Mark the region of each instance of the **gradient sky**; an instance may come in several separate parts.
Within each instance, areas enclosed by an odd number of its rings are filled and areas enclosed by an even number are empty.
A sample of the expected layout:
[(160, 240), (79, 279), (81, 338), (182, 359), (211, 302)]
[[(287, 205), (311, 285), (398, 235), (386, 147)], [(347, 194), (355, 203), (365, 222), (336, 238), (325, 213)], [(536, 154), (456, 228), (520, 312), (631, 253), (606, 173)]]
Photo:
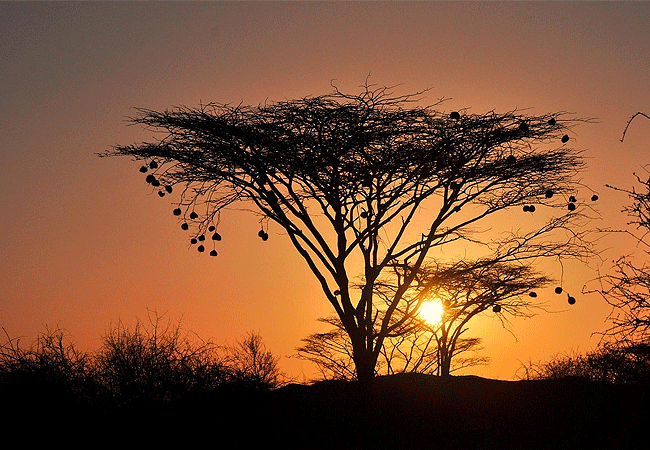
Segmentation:
[[(450, 97), (443, 109), (469, 108), (473, 112), (530, 108), (532, 114), (564, 110), (599, 121), (575, 128), (574, 145), (585, 150), (588, 166), (583, 182), (600, 195), (598, 227), (623, 227), (627, 219), (620, 211), (627, 197), (604, 187), (606, 183), (628, 188), (650, 160), (650, 120), (634, 121), (623, 144), (619, 141), (628, 118), (637, 111), (650, 111), (650, 2), (468, 2), (367, 2), (207, 3), (1, 2), (0, 13), (0, 327), (27, 343), (46, 327), (67, 329), (80, 349), (98, 349), (101, 335), (119, 320), (129, 324), (152, 308), (206, 339), (229, 343), (251, 329), (261, 334), (269, 349), (281, 357), (281, 367), (299, 382), (315, 373), (307, 364), (288, 357), (307, 334), (323, 330), (315, 320), (332, 312), (310, 273), (280, 231), (272, 228), (268, 243), (257, 238), (257, 218), (243, 212), (233, 212), (223, 224), (219, 258), (210, 258), (188, 249), (187, 238), (172, 215), (172, 199), (151, 194), (136, 164), (124, 158), (103, 159), (95, 156), (112, 145), (134, 143), (149, 136), (142, 129), (126, 124), (133, 107), (156, 109), (213, 101), (251, 104), (329, 93), (331, 79), (344, 91), (357, 92), (370, 73), (370, 83), (399, 86), (395, 92), (407, 93), (429, 88), (429, 101)], [(565, 265), (563, 283), (579, 300), (569, 309), (565, 297), (545, 296), (552, 311), (527, 320), (513, 320), (510, 334), (495, 320), (480, 320), (469, 333), (482, 336), (491, 364), (462, 372), (511, 380), (523, 363), (547, 359), (557, 354), (593, 349), (599, 339), (591, 333), (605, 330), (609, 308), (599, 296), (579, 294), (586, 282), (611, 267), (611, 260), (635, 249), (622, 237), (602, 236), (603, 263)], [(560, 278), (560, 266), (549, 264), (550, 275)]]

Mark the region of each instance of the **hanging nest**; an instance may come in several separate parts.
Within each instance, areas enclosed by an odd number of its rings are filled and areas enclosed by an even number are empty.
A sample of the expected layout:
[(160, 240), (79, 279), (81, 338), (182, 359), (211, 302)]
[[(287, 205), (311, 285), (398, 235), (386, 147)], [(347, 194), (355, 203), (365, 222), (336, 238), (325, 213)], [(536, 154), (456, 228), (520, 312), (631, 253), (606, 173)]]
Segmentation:
[(187, 230), (189, 229), (189, 225), (187, 223), (183, 223), (182, 225), (181, 223), (181, 229), (183, 230)]
[(190, 215), (190, 219), (194, 219), (193, 220), (198, 218), (199, 217), (197, 213), (194, 210)]
[(591, 198), (591, 201), (597, 201), (599, 198), (597, 194), (593, 194)]
[(557, 294), (561, 294), (563, 292), (563, 288), (559, 286), (555, 288), (555, 293)]
[(180, 208), (177, 208), (173, 210), (173, 214), (176, 216), (180, 216), (182, 213), (182, 212)]
[(220, 240), (222, 239), (220, 234), (218, 233), (214, 233), (212, 236), (212, 240), (218, 241), (222, 241)]
[(171, 185), (167, 185), (166, 184), (165, 189), (167, 192), (167, 193), (171, 194), (173, 191), (173, 187)]
[(576, 299), (572, 296), (569, 295), (567, 300), (570, 305), (572, 305), (576, 303)]
[(492, 310), (494, 313), (498, 313), (501, 312), (501, 306), (497, 304), (493, 306)]
[(548, 120), (548, 124), (552, 126), (556, 125), (556, 119), (554, 118), (552, 118)]
[(197, 248), (198, 252), (203, 252), (205, 251), (205, 247), (203, 245), (199, 245)]
[(535, 291), (531, 291), (529, 294), (530, 297), (535, 298), (537, 297), (537, 293)]
[(450, 118), (454, 120), (458, 120), (460, 119), (460, 115), (459, 112), (455, 111), (454, 111), (450, 113)]
[(217, 251), (213, 249), (210, 253), (210, 256), (215, 257), (217, 256)]
[(158, 163), (155, 161), (151, 161), (149, 165), (149, 166), (151, 169), (155, 169), (158, 168)]
[(142, 173), (146, 173), (148, 171), (148, 167), (147, 166), (144, 166), (140, 167), (139, 171)]
[(562, 136), (561, 141), (563, 143), (567, 143), (569, 140), (569, 136), (565, 134), (565, 135)]
[(554, 191), (550, 189), (547, 189), (545, 193), (545, 197), (548, 199), (552, 198), (554, 194)]

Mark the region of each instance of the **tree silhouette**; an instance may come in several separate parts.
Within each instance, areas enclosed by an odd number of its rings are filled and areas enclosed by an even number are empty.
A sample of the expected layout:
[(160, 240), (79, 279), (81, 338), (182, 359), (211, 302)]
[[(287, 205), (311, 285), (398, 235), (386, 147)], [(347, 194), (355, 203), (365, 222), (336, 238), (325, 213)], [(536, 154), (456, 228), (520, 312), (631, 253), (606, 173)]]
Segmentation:
[[(440, 358), (436, 330), (420, 320), (418, 327), (414, 327), (405, 334), (386, 336), (375, 369), (376, 375), (390, 375), (398, 373), (419, 373), (440, 375), (441, 371)], [(337, 317), (320, 318), (319, 321), (332, 325), (332, 329), (326, 332), (311, 334), (302, 340), (302, 345), (298, 347), (296, 357), (314, 363), (323, 379), (355, 380), (356, 376), (353, 357), (353, 350), (348, 336)], [(457, 338), (453, 364), (449, 372), (463, 368), (488, 363), (488, 357), (467, 354), (481, 350), (482, 338)], [(457, 357), (462, 354), (463, 358)]]
[[(500, 319), (505, 326), (509, 317), (531, 317), (534, 310), (542, 307), (535, 290), (552, 282), (549, 278), (533, 270), (531, 266), (521, 263), (505, 263), (488, 257), (476, 260), (463, 260), (453, 263), (442, 264), (430, 263), (421, 266), (414, 281), (391, 318), (391, 333), (386, 337), (381, 353), (382, 369), (385, 373), (404, 372), (434, 373), (448, 377), (453, 370), (486, 362), (485, 358), (473, 357), (458, 358), (460, 354), (476, 351), (481, 339), (464, 337), (471, 319), (485, 312), (490, 312)], [(297, 350), (300, 357), (316, 363), (322, 374), (337, 378), (350, 378), (353, 374), (350, 368), (353, 353), (351, 344), (343, 332), (345, 328), (333, 317), (321, 320), (334, 326), (334, 330), (324, 333), (316, 333), (303, 340), (303, 345)], [(409, 266), (394, 265), (393, 275), (377, 281), (375, 285), (376, 296), (380, 301), (374, 314), (374, 323), (382, 323), (389, 307), (404, 278), (411, 270)], [(430, 324), (416, 313), (424, 303), (433, 299), (444, 305), (440, 323)], [(570, 304), (574, 297), (568, 296)]]
[[(647, 259), (650, 254), (650, 243), (647, 238), (650, 231), (650, 178), (646, 169), (646, 177), (635, 176), (640, 188), (633, 186), (630, 190), (608, 185), (609, 188), (626, 193), (632, 202), (621, 210), (631, 218), (628, 224), (637, 230), (616, 230), (631, 235), (637, 243), (637, 248), (643, 249), (640, 259), (635, 259), (633, 255), (622, 256), (614, 261), (614, 273), (598, 277), (599, 286), (595, 288), (584, 288), (587, 293), (598, 293), (612, 306), (612, 310), (608, 318), (612, 324), (603, 334), (608, 337), (623, 341), (625, 345), (634, 347), (637, 343), (647, 344), (650, 337), (650, 264)], [(621, 140), (623, 142), (630, 125), (637, 117), (650, 118), (646, 113), (638, 112), (631, 116), (625, 127)]]
[[(211, 103), (197, 108), (180, 107), (160, 112), (140, 108), (132, 122), (164, 134), (158, 141), (115, 147), (104, 156), (130, 156), (142, 162), (147, 182), (163, 196), (181, 185), (179, 202), (174, 212), (183, 221), (182, 228), (191, 230), (199, 252), (205, 252), (208, 238), (219, 241), (217, 226), (228, 205), (247, 205), (260, 216), (260, 239), (268, 240), (270, 223), (280, 226), (313, 273), (350, 339), (357, 378), (364, 383), (370, 382), (384, 341), (409, 318), (392, 319), (423, 265), (436, 248), (463, 241), (487, 246), (501, 260), (585, 255), (584, 235), (577, 230), (584, 215), (568, 197), (578, 195), (578, 173), (584, 168), (580, 151), (570, 147), (569, 130), (582, 120), (563, 112), (531, 116), (518, 111), (475, 114), (465, 111), (446, 113), (434, 109), (443, 101), (420, 107), (422, 93), (396, 97), (390, 89), (364, 86), (360, 94), (346, 94), (335, 88), (332, 94), (256, 106)], [(408, 265), (380, 323), (374, 324), (375, 284), (398, 263)], [(492, 242), (474, 233), (496, 226), (487, 218), (516, 207), (532, 213), (537, 205), (544, 223), (499, 224), (505, 234)]]
[(614, 273), (599, 277), (600, 284), (598, 288), (586, 292), (598, 292), (613, 308), (609, 316), (611, 327), (603, 334), (623, 341), (642, 342), (647, 342), (650, 337), (650, 264), (646, 261), (650, 253), (650, 244), (647, 239), (650, 228), (650, 178), (644, 180), (637, 176), (637, 181), (642, 187), (640, 192), (635, 188), (628, 190), (614, 188), (620, 191), (626, 192), (633, 202), (622, 210), (631, 216), (629, 224), (635, 227), (641, 234), (627, 230), (623, 231), (635, 239), (638, 247), (642, 249), (643, 254), (639, 260), (630, 255), (623, 256), (614, 261)]
[(472, 261), (462, 260), (452, 264), (424, 267), (420, 281), (418, 294), (436, 298), (443, 304), (444, 313), (434, 332), (437, 341), (440, 375), (445, 376), (451, 375), (452, 360), (465, 350), (466, 342), (461, 338), (467, 330), (469, 322), (478, 315), (487, 312), (493, 313), (506, 325), (508, 316), (517, 317), (532, 317), (534, 309), (541, 307), (537, 300), (537, 294), (534, 289), (542, 287), (550, 283), (550, 279), (534, 271), (529, 265), (497, 262), (488, 258)]

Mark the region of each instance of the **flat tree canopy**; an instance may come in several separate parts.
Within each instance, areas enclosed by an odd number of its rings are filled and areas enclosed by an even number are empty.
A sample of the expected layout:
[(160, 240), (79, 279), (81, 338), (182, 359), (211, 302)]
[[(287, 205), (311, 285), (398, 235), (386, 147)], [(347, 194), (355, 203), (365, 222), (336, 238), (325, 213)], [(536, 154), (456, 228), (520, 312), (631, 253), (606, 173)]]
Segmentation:
[[(550, 211), (544, 224), (521, 232), (523, 225), (502, 224), (508, 235), (499, 242), (479, 241), (491, 247), (495, 260), (504, 262), (548, 256), (581, 255), (585, 248), (576, 224), (582, 215), (574, 197), (579, 187), (577, 176), (584, 166), (580, 152), (570, 146), (569, 130), (582, 120), (561, 112), (534, 116), (517, 111), (476, 114), (465, 111), (444, 112), (436, 110), (443, 102), (421, 107), (421, 93), (395, 97), (388, 88), (375, 88), (365, 85), (360, 94), (348, 95), (336, 89), (331, 94), (255, 106), (212, 103), (195, 108), (179, 107), (162, 112), (140, 109), (131, 122), (163, 134), (157, 141), (114, 147), (106, 156), (130, 156), (142, 161), (148, 182), (163, 195), (180, 186), (181, 196), (174, 213), (193, 229), (197, 242), (206, 236), (218, 239), (218, 223), (230, 205), (246, 203), (262, 217), (259, 236), (266, 241), (270, 222), (278, 223), (314, 274), (352, 342), (358, 379), (371, 380), (383, 340), (401, 323), (390, 319), (433, 249), (460, 239), (477, 242), (473, 232), (487, 217), (513, 206), (531, 213), (542, 208)], [(390, 273), (396, 264), (408, 265), (380, 321), (376, 322), (375, 282)], [(197, 250), (206, 251), (201, 242)]]

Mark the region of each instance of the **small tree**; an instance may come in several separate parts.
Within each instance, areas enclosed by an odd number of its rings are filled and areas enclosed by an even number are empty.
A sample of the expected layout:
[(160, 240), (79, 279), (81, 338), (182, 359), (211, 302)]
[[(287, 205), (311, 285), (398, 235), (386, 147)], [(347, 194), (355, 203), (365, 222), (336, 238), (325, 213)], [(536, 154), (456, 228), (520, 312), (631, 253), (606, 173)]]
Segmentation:
[[(403, 335), (390, 336), (385, 339), (376, 368), (376, 375), (389, 375), (397, 373), (413, 373), (440, 374), (440, 363), (439, 352), (435, 329), (421, 321), (420, 326), (413, 328), (410, 332)], [(296, 357), (314, 363), (323, 379), (355, 380), (356, 376), (353, 357), (353, 350), (347, 334), (335, 316), (318, 320), (332, 325), (332, 330), (322, 333), (313, 333), (302, 340), (302, 345), (298, 347)], [(481, 338), (458, 338), (455, 355), (464, 355), (455, 359), (450, 371), (486, 363), (488, 358), (480, 356), (467, 356), (468, 353), (480, 351)]]
[(282, 375), (278, 366), (279, 358), (273, 355), (265, 346), (260, 335), (252, 332), (247, 334), (244, 338), (229, 348), (227, 361), (230, 368), (234, 373), (235, 379), (245, 384), (256, 388), (269, 389), (278, 387), (281, 383)]
[[(560, 112), (535, 116), (516, 112), (474, 114), (463, 112), (444, 113), (433, 109), (441, 103), (418, 107), (419, 95), (393, 96), (389, 89), (365, 86), (360, 94), (348, 95), (336, 89), (332, 94), (251, 107), (212, 103), (195, 109), (182, 107), (162, 112), (140, 109), (133, 122), (164, 133), (156, 142), (115, 147), (104, 155), (133, 157), (144, 162), (140, 170), (146, 174), (146, 180), (162, 197), (180, 185), (181, 197), (173, 213), (182, 219), (182, 229), (193, 227), (192, 241), (199, 252), (207, 252), (205, 240), (219, 241), (218, 227), (223, 212), (234, 203), (248, 204), (260, 217), (260, 238), (267, 241), (271, 221), (280, 227), (313, 273), (350, 339), (358, 380), (370, 383), (385, 339), (404, 323), (392, 319), (423, 265), (436, 248), (464, 239), (471, 241), (474, 229), (492, 215), (517, 207), (531, 214), (536, 208), (545, 209), (545, 223), (511, 235), (496, 244), (499, 259), (571, 256), (584, 256), (583, 235), (577, 231), (582, 216), (573, 197), (579, 188), (576, 176), (584, 166), (579, 151), (570, 148), (568, 130), (581, 120)], [(380, 323), (374, 324), (375, 284), (394, 264), (408, 263), (410, 270), (404, 273)], [(355, 280), (358, 275), (364, 278), (360, 287)]]
[(473, 261), (461, 261), (451, 264), (423, 267), (417, 295), (437, 299), (443, 304), (443, 313), (434, 333), (437, 343), (440, 374), (446, 376), (450, 375), (453, 358), (467, 350), (467, 342), (462, 339), (463, 334), (467, 331), (469, 322), (477, 316), (488, 311), (494, 313), (506, 326), (508, 317), (531, 317), (534, 309), (540, 307), (535, 290), (551, 282), (549, 278), (534, 271), (530, 266), (522, 264), (508, 264), (488, 259), (482, 259)]
[[(384, 373), (408, 371), (437, 374), (448, 377), (454, 370), (486, 362), (485, 358), (466, 355), (477, 350), (482, 340), (464, 336), (472, 319), (486, 312), (492, 312), (506, 327), (509, 317), (531, 317), (535, 309), (541, 308), (535, 290), (549, 284), (551, 279), (534, 271), (529, 265), (504, 263), (487, 258), (471, 261), (465, 260), (454, 263), (423, 266), (399, 309), (393, 315), (393, 322), (401, 323), (385, 341), (381, 353)], [(347, 378), (350, 374), (349, 366), (352, 348), (335, 317), (326, 321), (336, 327), (330, 333), (312, 334), (298, 350), (300, 356), (316, 363), (322, 373)], [(399, 287), (401, 278), (411, 270), (406, 266), (393, 266), (394, 276), (376, 283), (377, 297), (385, 300), (387, 306)], [(435, 299), (443, 305), (440, 322), (432, 324), (411, 311), (419, 311), (422, 304)], [(375, 314), (376, 321), (381, 322), (386, 309), (378, 309)], [(574, 298), (569, 296), (569, 303)]]
[[(648, 260), (650, 253), (650, 242), (647, 237), (650, 232), (650, 179), (647, 171), (644, 177), (634, 174), (640, 188), (634, 187), (627, 189), (609, 186), (611, 188), (626, 193), (632, 203), (622, 209), (630, 218), (628, 224), (636, 229), (634, 231), (626, 230), (621, 231), (631, 236), (636, 242), (642, 253), (640, 258), (635, 259), (633, 255), (623, 256), (614, 261), (614, 273), (602, 276), (597, 279), (599, 283), (597, 288), (585, 290), (589, 292), (597, 292), (613, 307), (609, 317), (612, 326), (604, 332), (605, 336), (618, 340), (636, 343), (648, 343), (650, 339), (650, 264)], [(638, 111), (629, 120), (621, 137), (622, 142), (632, 121), (637, 117), (650, 118), (647, 114)]]

